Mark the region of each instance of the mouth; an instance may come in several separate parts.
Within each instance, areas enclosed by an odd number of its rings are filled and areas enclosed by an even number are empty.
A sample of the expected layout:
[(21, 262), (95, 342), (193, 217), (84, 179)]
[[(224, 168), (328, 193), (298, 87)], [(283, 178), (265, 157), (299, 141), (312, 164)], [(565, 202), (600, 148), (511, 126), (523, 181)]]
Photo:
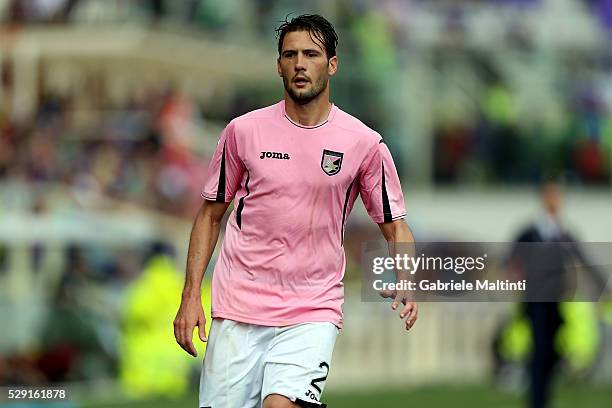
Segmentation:
[(298, 78), (294, 78), (293, 82), (296, 86), (301, 87), (303, 87), (307, 85), (310, 81), (305, 78), (301, 77), (296, 77)]

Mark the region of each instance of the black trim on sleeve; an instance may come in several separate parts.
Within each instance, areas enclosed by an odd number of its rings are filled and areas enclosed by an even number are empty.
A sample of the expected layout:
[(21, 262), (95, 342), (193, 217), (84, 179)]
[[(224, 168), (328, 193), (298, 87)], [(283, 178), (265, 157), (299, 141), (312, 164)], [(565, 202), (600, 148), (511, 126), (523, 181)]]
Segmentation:
[(343, 207), (342, 221), (341, 228), (341, 246), (343, 246), (344, 236), (344, 230), (346, 215), (348, 204), (350, 197), (351, 191), (355, 180), (353, 180), (350, 184), (347, 190)]
[(393, 221), (393, 217), (391, 211), (390, 204), (386, 187), (385, 177), (385, 173), (384, 162), (382, 165), (382, 205), (383, 211), (384, 223), (388, 223)]
[(217, 193), (215, 201), (218, 202), (225, 202), (226, 173), (225, 168), (225, 151), (226, 145), (224, 141), (223, 151), (222, 154), (220, 170)]
[(306, 408), (326, 408), (327, 406), (326, 404), (322, 403), (317, 403), (303, 400), (299, 398), (296, 398), (295, 403), (301, 407)]
[(245, 182), (245, 184), (246, 194), (242, 197), (240, 198), (236, 213), (236, 219), (239, 229), (241, 229), (242, 221), (242, 213), (244, 206), (244, 201), (245, 197), (249, 195), (250, 191), (248, 186), (250, 178), (250, 174), (247, 170), (247, 178)]

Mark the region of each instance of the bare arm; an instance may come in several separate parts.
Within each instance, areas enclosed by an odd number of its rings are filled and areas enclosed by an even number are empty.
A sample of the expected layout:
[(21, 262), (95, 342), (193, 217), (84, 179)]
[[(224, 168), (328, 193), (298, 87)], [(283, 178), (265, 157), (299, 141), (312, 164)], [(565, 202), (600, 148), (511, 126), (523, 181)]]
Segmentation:
[(183, 299), (193, 297), (200, 298), (201, 285), (205, 270), (210, 260), (218, 239), (221, 221), (230, 203), (219, 203), (205, 200), (202, 205), (195, 219), (191, 232), (187, 259), (186, 278), (182, 295)]
[(200, 339), (206, 342), (205, 327), (206, 322), (201, 301), (201, 286), (205, 270), (210, 260), (218, 239), (221, 221), (230, 203), (219, 203), (205, 200), (202, 205), (196, 217), (191, 231), (187, 261), (185, 282), (182, 294), (181, 304), (174, 321), (174, 333), (177, 343), (186, 351), (195, 357), (197, 353), (192, 341), (193, 330), (197, 325)]
[[(411, 257), (415, 256), (414, 237), (407, 224), (402, 218), (391, 222), (378, 224), (381, 231), (389, 247), (389, 255), (394, 258), (397, 253), (401, 255), (405, 254)], [(382, 291), (381, 296), (388, 298), (394, 298), (391, 309), (396, 310), (400, 303), (405, 304), (400, 313), (400, 318), (406, 318), (406, 330), (410, 329), (416, 321), (418, 316), (418, 306), (416, 302), (412, 302), (407, 291)], [(396, 275), (398, 281), (411, 278), (409, 272), (397, 270)]]

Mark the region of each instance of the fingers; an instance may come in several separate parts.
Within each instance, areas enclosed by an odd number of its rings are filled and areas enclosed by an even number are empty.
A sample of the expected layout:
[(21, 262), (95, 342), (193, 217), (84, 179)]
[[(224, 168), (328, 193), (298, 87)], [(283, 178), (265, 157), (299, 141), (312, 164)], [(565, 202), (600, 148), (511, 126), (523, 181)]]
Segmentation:
[(198, 331), (199, 337), (202, 342), (206, 342), (207, 340), (205, 329), (206, 322), (205, 317), (202, 316), (202, 317), (198, 323)]
[(181, 345), (181, 341), (179, 333), (181, 332), (179, 331), (177, 321), (176, 318), (173, 324), (174, 335), (175, 339), (179, 345)]
[(197, 352), (193, 344), (192, 339), (193, 330), (196, 324), (188, 324), (185, 318), (178, 316), (177, 317), (174, 322), (174, 332), (175, 338), (177, 342), (186, 352), (195, 357), (197, 357)]
[(395, 298), (392, 304), (392, 309), (395, 310), (396, 310), (399, 305), (402, 304), (406, 304), (406, 296), (404, 291), (400, 291), (395, 294)]
[(415, 323), (418, 318), (418, 307), (417, 303), (413, 302), (407, 302), (405, 307), (401, 310), (400, 314), (400, 318), (402, 319), (406, 318), (405, 324), (406, 330), (410, 330)]
[(405, 324), (406, 330), (410, 330), (416, 322), (418, 318), (418, 303), (408, 301), (408, 299), (412, 299), (407, 295), (406, 291), (400, 291), (382, 290), (378, 292), (382, 298), (392, 298), (394, 299), (391, 306), (392, 310), (396, 310), (400, 304), (406, 305), (401, 309), (399, 317), (402, 319), (406, 318)]
[(195, 357), (197, 357), (197, 350), (196, 350), (192, 340), (193, 336), (193, 330), (195, 326), (186, 325), (184, 329), (183, 330), (184, 346), (183, 348), (190, 354)]

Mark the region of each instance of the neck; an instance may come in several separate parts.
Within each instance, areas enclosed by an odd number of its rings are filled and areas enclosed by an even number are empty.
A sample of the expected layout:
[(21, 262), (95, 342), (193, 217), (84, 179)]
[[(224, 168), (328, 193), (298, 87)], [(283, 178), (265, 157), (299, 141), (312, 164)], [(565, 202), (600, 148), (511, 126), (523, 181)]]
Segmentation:
[(296, 123), (305, 126), (316, 126), (327, 120), (331, 110), (331, 103), (329, 100), (329, 95), (327, 92), (323, 92), (313, 100), (305, 104), (297, 104), (285, 91), (285, 112), (290, 119)]

